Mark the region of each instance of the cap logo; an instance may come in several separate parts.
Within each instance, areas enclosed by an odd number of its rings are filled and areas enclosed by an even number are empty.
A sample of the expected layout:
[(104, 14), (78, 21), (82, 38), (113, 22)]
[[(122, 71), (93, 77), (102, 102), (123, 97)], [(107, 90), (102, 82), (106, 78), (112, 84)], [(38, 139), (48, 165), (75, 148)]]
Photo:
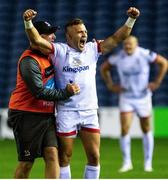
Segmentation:
[(49, 27), (51, 27), (51, 25), (47, 22), (45, 20), (45, 24)]

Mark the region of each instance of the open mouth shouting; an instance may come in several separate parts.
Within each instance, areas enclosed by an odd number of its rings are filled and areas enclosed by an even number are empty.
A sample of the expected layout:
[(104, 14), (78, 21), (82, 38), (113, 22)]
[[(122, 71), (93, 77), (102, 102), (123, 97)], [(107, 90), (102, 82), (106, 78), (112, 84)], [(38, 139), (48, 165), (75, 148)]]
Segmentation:
[(81, 50), (82, 49), (83, 50), (85, 46), (87, 39), (85, 38), (81, 38), (79, 42), (79, 46)]

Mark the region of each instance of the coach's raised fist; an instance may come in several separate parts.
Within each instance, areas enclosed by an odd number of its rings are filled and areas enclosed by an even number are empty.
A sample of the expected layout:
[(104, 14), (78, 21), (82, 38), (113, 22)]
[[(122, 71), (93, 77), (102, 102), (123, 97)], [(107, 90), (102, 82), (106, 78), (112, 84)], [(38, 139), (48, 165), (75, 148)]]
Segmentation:
[(139, 18), (140, 12), (137, 8), (133, 7), (130, 7), (127, 11), (127, 15), (132, 18), (135, 18), (135, 20), (138, 16)]
[(32, 20), (37, 14), (37, 12), (32, 9), (30, 9), (26, 10), (23, 14), (23, 19), (26, 21)]

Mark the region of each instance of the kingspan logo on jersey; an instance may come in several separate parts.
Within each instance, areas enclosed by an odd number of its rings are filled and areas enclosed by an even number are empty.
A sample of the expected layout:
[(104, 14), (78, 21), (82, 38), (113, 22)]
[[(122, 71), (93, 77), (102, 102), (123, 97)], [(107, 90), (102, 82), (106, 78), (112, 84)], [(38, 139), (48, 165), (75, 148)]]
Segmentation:
[(89, 70), (89, 66), (88, 65), (86, 66), (82, 66), (82, 63), (80, 59), (74, 58), (73, 57), (72, 67), (68, 66), (64, 66), (63, 68), (63, 72), (71, 72), (75, 73), (79, 72), (79, 74), (82, 70), (83, 71)]
[(89, 66), (82, 66), (76, 67), (64, 66), (63, 68), (63, 72), (72, 72), (76, 73), (78, 72), (81, 73), (79, 72), (84, 71), (89, 70)]

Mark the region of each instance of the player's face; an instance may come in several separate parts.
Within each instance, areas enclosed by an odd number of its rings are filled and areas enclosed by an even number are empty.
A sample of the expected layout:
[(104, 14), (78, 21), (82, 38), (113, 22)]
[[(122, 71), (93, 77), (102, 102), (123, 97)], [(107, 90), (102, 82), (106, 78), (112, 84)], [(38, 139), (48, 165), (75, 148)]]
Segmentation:
[(73, 48), (79, 51), (83, 51), (85, 47), (85, 45), (87, 41), (87, 32), (86, 28), (84, 24), (77, 24), (79, 25), (75, 25), (68, 27), (66, 35), (67, 41), (68, 44)]
[(123, 47), (126, 53), (129, 55), (133, 54), (137, 46), (137, 40), (133, 38), (130, 38), (126, 39), (123, 43)]
[(40, 35), (45, 39), (50, 42), (54, 42), (56, 38), (56, 37), (54, 33), (48, 35), (44, 34)]

